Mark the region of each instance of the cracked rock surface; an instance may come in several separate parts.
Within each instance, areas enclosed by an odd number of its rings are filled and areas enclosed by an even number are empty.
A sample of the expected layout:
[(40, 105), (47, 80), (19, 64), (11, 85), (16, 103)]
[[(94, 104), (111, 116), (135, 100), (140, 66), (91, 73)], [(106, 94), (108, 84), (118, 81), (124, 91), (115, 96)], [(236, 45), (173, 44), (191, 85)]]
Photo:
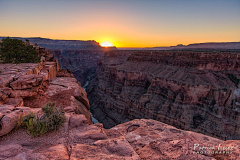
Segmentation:
[[(94, 160), (107, 159), (127, 159), (131, 160), (150, 159), (188, 159), (206, 159), (213, 160), (218, 158), (231, 159), (237, 160), (239, 157), (239, 147), (240, 141), (225, 141), (194, 132), (181, 130), (166, 124), (154, 120), (140, 119), (133, 120), (116, 126), (110, 129), (104, 129), (101, 123), (89, 125), (85, 116), (77, 116), (73, 113), (67, 113), (68, 117), (63, 127), (59, 131), (48, 133), (39, 137), (32, 138), (27, 134), (25, 130), (20, 129), (5, 136), (0, 137), (0, 159), (41, 159), (59, 159), (63, 160), (68, 159), (74, 160), (79, 159), (90, 159)], [(219, 146), (231, 147), (231, 153), (223, 154), (211, 154), (217, 152)], [(215, 148), (206, 149), (207, 146), (214, 147)]]

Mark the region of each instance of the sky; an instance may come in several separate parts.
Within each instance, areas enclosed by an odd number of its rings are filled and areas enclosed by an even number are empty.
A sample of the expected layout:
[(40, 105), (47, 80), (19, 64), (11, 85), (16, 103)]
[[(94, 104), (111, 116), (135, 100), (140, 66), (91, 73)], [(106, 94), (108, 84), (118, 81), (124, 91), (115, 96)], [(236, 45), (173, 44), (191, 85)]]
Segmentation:
[(240, 0), (0, 0), (0, 36), (21, 37), (39, 37), (55, 39), (76, 40), (94, 40), (100, 43), (109, 42), (118, 47), (144, 47), (171, 46), (181, 44), (187, 45), (192, 43), (215, 42), (240, 42)]

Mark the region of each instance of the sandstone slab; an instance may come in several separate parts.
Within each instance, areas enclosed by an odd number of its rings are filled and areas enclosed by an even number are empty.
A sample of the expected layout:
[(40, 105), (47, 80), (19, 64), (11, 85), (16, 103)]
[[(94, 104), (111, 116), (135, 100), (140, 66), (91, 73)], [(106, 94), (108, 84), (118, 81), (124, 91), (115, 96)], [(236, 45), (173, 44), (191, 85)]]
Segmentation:
[(38, 86), (34, 87), (33, 87), (29, 89), (19, 90), (13, 90), (11, 93), (10, 97), (15, 98), (22, 97), (20, 98), (32, 97), (38, 94), (38, 91), (40, 87)]
[(30, 89), (33, 87), (34, 87), (38, 86), (42, 84), (43, 78), (41, 75), (29, 74), (30, 75), (25, 75), (21, 76), (15, 81), (10, 84), (11, 87), (15, 90)]

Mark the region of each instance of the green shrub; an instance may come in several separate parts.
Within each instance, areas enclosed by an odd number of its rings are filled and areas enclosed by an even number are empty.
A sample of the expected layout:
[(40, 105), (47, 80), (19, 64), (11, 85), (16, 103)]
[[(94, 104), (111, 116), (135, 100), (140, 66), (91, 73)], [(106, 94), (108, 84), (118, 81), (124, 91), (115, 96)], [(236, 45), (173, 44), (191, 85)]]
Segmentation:
[(47, 133), (48, 129), (47, 131), (46, 125), (43, 122), (39, 121), (39, 119), (35, 117), (30, 119), (29, 120), (26, 124), (28, 134), (34, 137), (40, 136), (41, 135)]
[(23, 42), (23, 41), (16, 39), (10, 39), (9, 37), (5, 39), (2, 39), (2, 41), (0, 44), (0, 59), (5, 63), (35, 63), (40, 62), (40, 57), (38, 57), (38, 54), (36, 50), (30, 45), (25, 45)]
[(55, 103), (50, 103), (52, 102), (48, 103), (42, 107), (42, 111), (44, 112), (43, 116), (41, 117), (41, 121), (45, 123), (48, 130), (49, 131), (55, 130), (59, 130), (60, 126), (62, 126), (65, 120), (65, 117), (64, 112), (61, 106), (60, 106), (57, 108), (53, 107), (55, 106)]
[(64, 114), (64, 112), (61, 106), (60, 106), (57, 108), (55, 108), (55, 103), (48, 102), (50, 103), (45, 104), (42, 108), (43, 113), (41, 117), (37, 117), (36, 115), (32, 113), (25, 116), (22, 121), (22, 125), (21, 126), (26, 129), (27, 129), (28, 134), (34, 137), (36, 137), (51, 131), (55, 130), (59, 130), (59, 129), (63, 124), (66, 118)]
[(22, 127), (26, 129), (29, 123), (30, 119), (31, 119), (35, 118), (35, 114), (33, 113), (31, 113), (27, 115), (23, 118), (21, 125)]

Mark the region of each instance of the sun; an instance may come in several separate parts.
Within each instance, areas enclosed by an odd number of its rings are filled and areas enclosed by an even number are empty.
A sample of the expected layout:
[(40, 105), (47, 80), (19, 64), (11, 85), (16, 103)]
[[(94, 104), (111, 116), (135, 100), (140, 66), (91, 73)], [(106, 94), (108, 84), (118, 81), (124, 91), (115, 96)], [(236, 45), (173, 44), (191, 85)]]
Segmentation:
[(100, 45), (103, 47), (113, 47), (113, 44), (109, 42), (102, 42)]

